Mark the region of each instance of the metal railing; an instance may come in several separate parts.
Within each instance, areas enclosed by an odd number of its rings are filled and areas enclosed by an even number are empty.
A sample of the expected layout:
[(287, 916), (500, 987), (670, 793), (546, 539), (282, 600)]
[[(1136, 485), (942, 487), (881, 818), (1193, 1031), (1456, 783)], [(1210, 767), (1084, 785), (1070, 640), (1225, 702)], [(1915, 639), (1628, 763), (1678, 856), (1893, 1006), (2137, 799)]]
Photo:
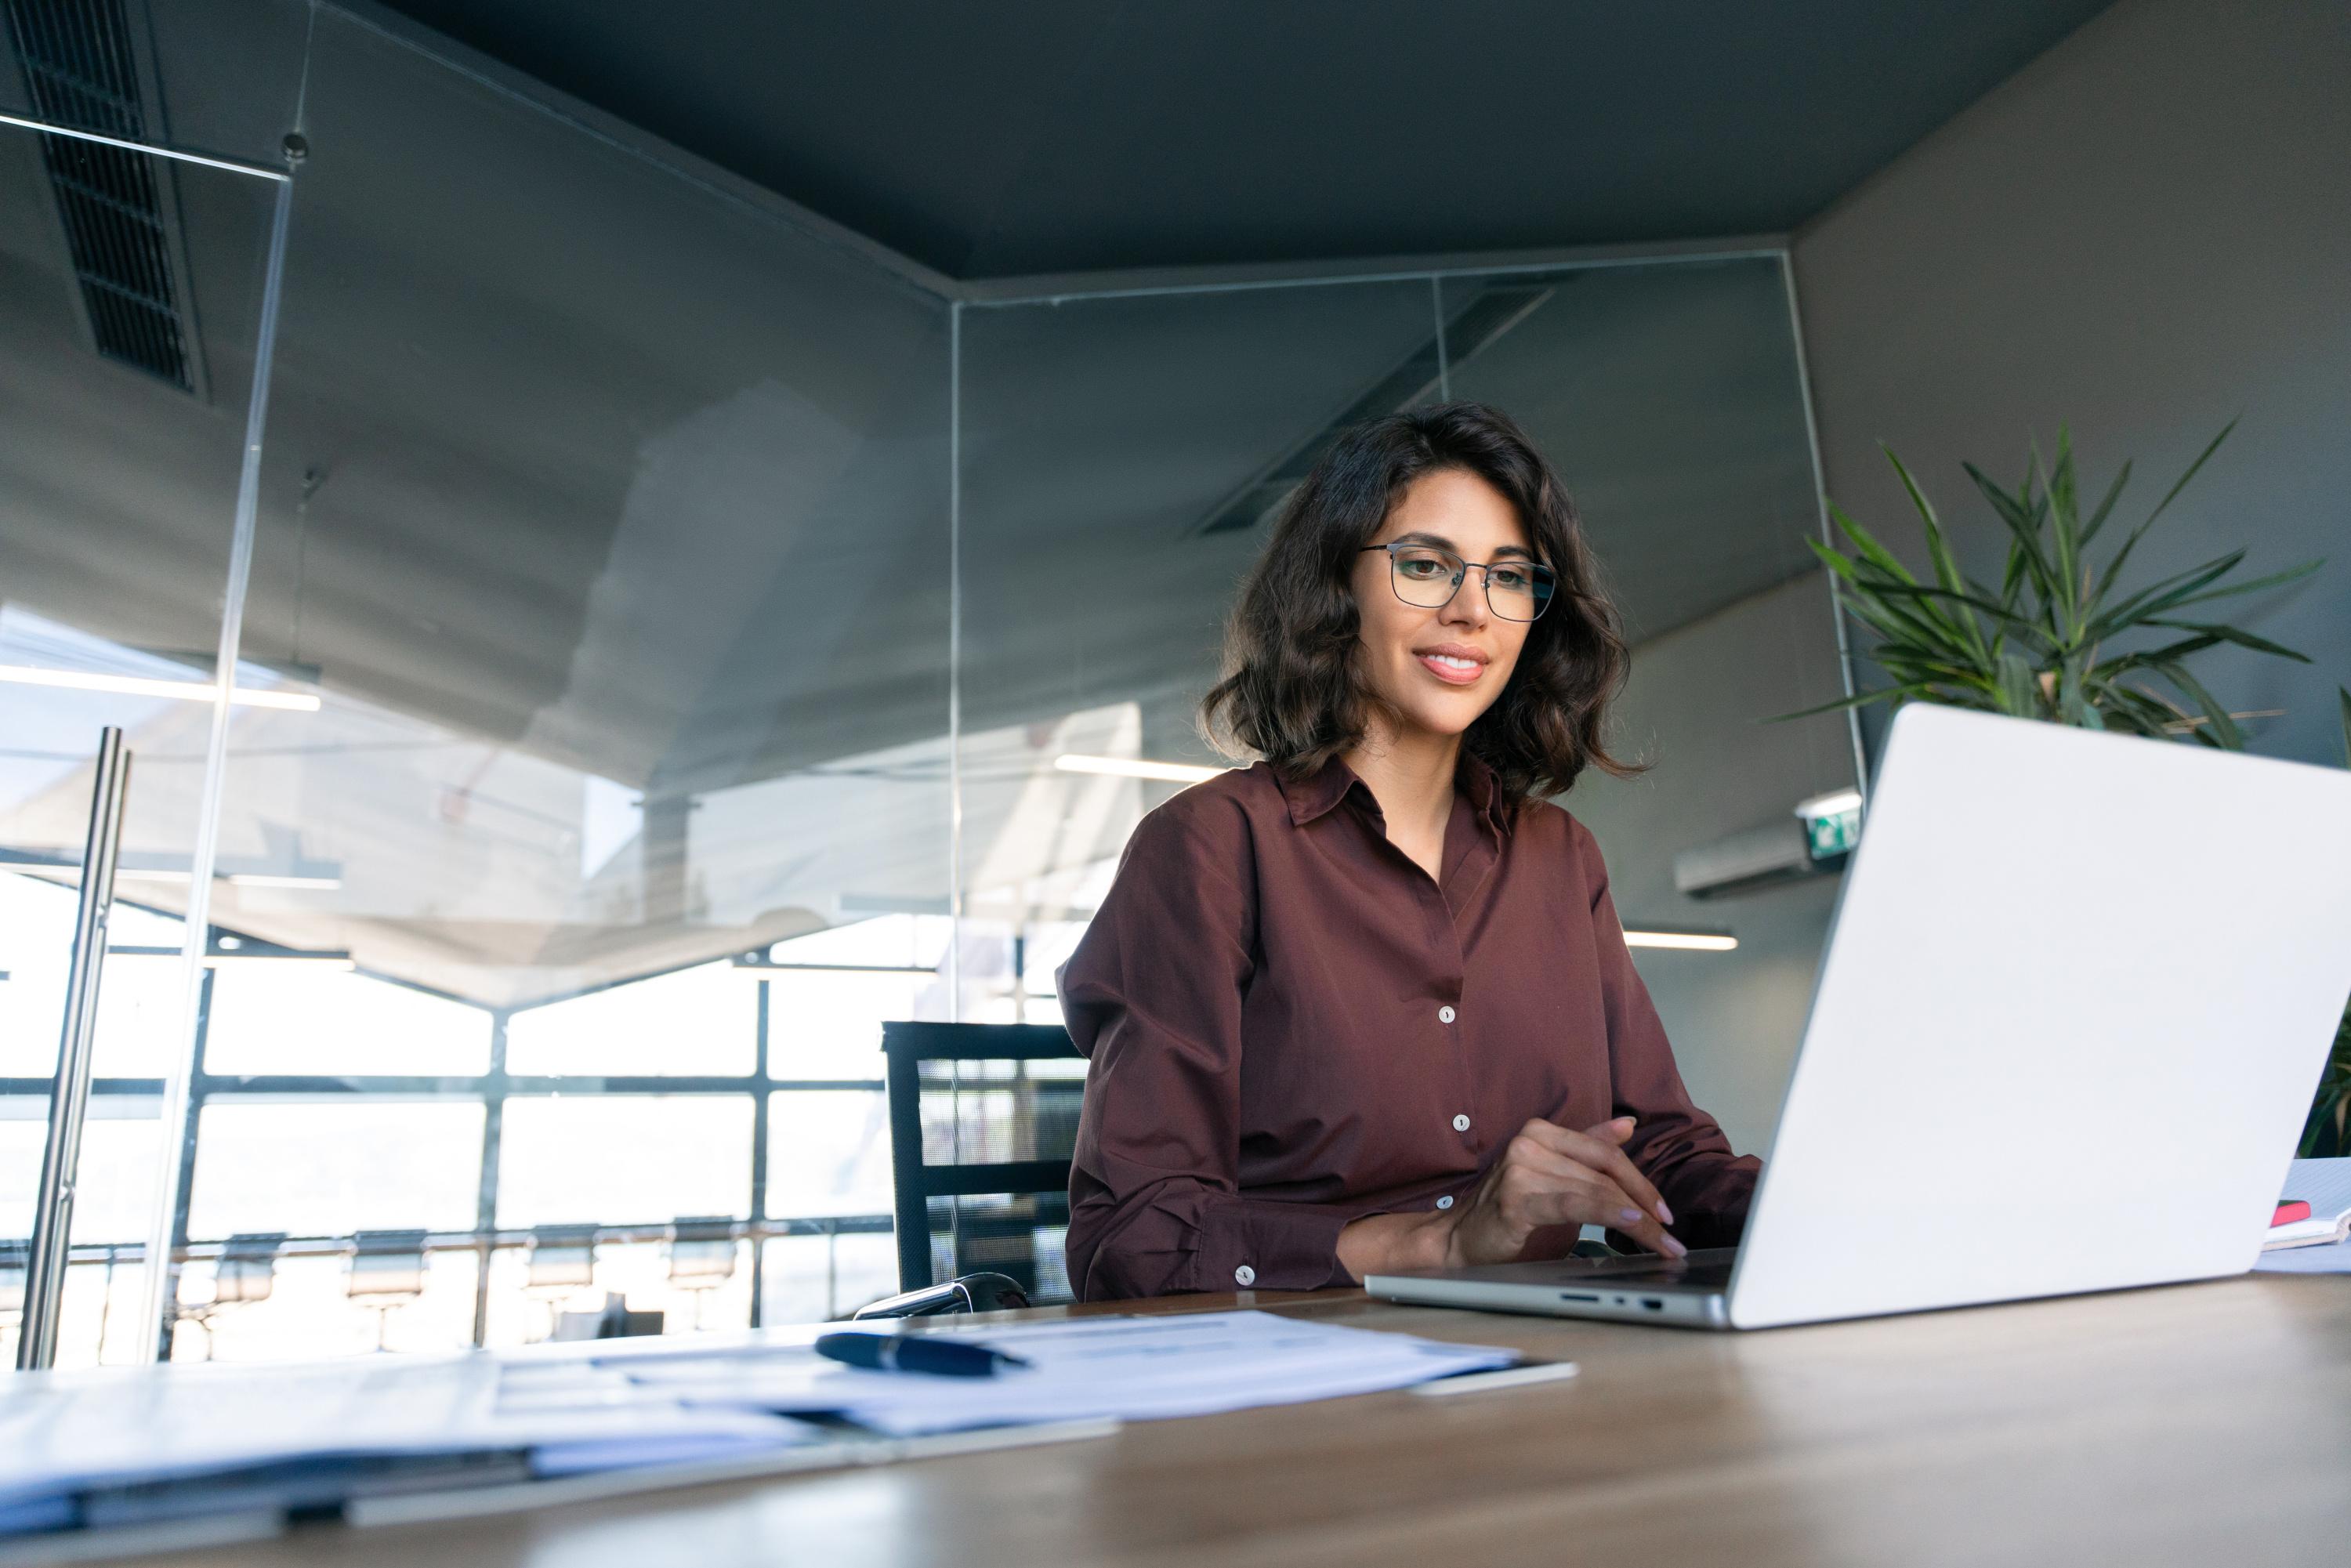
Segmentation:
[[(888, 1213), (740, 1219), (726, 1227), (726, 1238), (754, 1243), (755, 1256), (767, 1240), (819, 1237), (831, 1242), (844, 1236), (890, 1236), (893, 1218)], [(428, 1232), (420, 1244), (425, 1253), (470, 1253), (480, 1259), (480, 1278), (486, 1280), (490, 1259), (498, 1252), (527, 1250), (540, 1239), (536, 1228), (500, 1228), (487, 1231), (456, 1230)], [(60, 1267), (115, 1269), (144, 1262), (148, 1248), (141, 1241), (75, 1243)], [(355, 1235), (290, 1236), (277, 1244), (272, 1260), (349, 1257), (356, 1251)], [(593, 1226), (590, 1232), (593, 1247), (654, 1244), (671, 1239), (673, 1228), (669, 1222)], [(171, 1258), (175, 1265), (217, 1261), (232, 1243), (225, 1239), (189, 1242), (173, 1248)], [(762, 1325), (760, 1292), (754, 1289), (748, 1327)], [(479, 1348), (486, 1341), (484, 1319), (477, 1313), (472, 1343)], [(113, 1304), (110, 1287), (101, 1304), (101, 1313), (110, 1313)], [(841, 1302), (829, 1301), (829, 1304), (834, 1316), (845, 1310)], [(172, 1322), (177, 1323), (184, 1311), (175, 1309)], [(105, 1326), (101, 1321), (99, 1341), (104, 1343)]]

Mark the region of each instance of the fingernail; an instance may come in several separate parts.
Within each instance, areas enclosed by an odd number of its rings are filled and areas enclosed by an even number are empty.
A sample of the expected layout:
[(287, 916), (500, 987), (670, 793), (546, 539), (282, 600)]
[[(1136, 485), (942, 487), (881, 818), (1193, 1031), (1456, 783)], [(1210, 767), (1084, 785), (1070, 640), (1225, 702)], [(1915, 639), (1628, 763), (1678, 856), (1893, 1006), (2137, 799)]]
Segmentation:
[(1656, 1214), (1661, 1222), (1667, 1225), (1674, 1224), (1674, 1217), (1665, 1201), (1661, 1198), (1656, 1206)]
[(1688, 1249), (1686, 1246), (1674, 1238), (1667, 1237), (1665, 1242), (1668, 1256), (1677, 1259), (1686, 1257)]
[(1620, 1222), (1628, 1225), (1638, 1224), (1644, 1217), (1637, 1209), (1627, 1207), (1620, 1210)]

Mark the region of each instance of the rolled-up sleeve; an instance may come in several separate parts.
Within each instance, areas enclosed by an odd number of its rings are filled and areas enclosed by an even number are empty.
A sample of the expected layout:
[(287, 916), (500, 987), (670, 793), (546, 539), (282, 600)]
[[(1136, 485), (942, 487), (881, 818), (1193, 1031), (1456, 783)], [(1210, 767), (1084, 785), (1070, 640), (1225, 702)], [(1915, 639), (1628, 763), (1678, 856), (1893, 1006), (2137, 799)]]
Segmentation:
[(1249, 1288), (1312, 1289), (1347, 1281), (1337, 1260), (1338, 1231), (1361, 1209), (1245, 1197), (1238, 1192), (1243, 998), (1252, 977), (1257, 901), (1244, 822), (1217, 817), (1218, 801), (1177, 799), (1144, 817), (1128, 841), (1111, 891), (1057, 979), (1064, 1018), (1075, 1046), (1092, 1060), (1072, 1162), (1067, 1256), (1074, 1292), (1088, 1301)]
[(1735, 1245), (1743, 1229), (1761, 1166), (1756, 1156), (1735, 1155), (1718, 1123), (1692, 1102), (1677, 1066), (1662, 1022), (1629, 954), (1598, 848), (1579, 827), (1580, 856), (1586, 869), (1606, 1021), (1614, 1114), (1637, 1119), (1625, 1154), (1656, 1187), (1675, 1214), (1674, 1235), (1692, 1247)]

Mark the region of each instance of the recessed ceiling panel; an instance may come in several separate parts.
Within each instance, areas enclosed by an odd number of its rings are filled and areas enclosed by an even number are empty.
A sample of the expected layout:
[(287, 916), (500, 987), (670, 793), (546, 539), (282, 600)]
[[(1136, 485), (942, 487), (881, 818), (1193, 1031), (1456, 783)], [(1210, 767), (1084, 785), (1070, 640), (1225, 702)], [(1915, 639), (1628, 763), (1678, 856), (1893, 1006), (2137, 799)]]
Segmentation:
[(2101, 10), (2107, 0), (1791, 0), (1742, 7), (1687, 0), (1626, 5), (1510, 0), (1445, 6), (1409, 0), (1207, 0), (1181, 5), (1060, 0), (988, 6), (925, 0), (898, 5), (649, 6), (626, 0), (394, 0), (406, 16), (950, 275), (982, 278), (1075, 270), (1539, 247), (1783, 230), (1811, 215)]

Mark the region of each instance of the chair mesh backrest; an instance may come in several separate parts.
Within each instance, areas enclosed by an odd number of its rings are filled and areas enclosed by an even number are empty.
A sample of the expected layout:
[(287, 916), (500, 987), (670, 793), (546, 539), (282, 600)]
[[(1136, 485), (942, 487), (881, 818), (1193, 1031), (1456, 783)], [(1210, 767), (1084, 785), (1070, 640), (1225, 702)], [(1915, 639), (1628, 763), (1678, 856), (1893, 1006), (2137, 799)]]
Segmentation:
[(216, 1267), (214, 1301), (215, 1304), (253, 1303), (267, 1300), (273, 1291), (276, 1262), (287, 1239), (286, 1233), (246, 1233), (229, 1236), (225, 1244)]
[(364, 1231), (356, 1234), (347, 1288), (348, 1297), (416, 1297), (423, 1293), (426, 1269), (426, 1230)]
[(730, 1217), (686, 1217), (674, 1221), (669, 1247), (669, 1278), (674, 1283), (711, 1288), (735, 1275), (738, 1249)]
[(591, 1225), (543, 1227), (534, 1231), (527, 1265), (525, 1290), (549, 1292), (576, 1291), (592, 1284), (596, 1228)]
[(1062, 1255), (1068, 1218), (1067, 1186), (1088, 1066), (1058, 1026), (894, 1023), (884, 1027), (891, 1096), (902, 1289), (911, 1290), (968, 1272), (989, 1271), (1012, 1277), (1037, 1301), (1069, 1300), (1071, 1293)]
[(0, 1239), (0, 1315), (13, 1319), (24, 1312), (28, 1286), (29, 1241), (23, 1239)]
[(924, 1165), (937, 1167), (1070, 1159), (1073, 1153), (1087, 1064), (1083, 1059), (1005, 1060), (955, 1058), (916, 1063)]

